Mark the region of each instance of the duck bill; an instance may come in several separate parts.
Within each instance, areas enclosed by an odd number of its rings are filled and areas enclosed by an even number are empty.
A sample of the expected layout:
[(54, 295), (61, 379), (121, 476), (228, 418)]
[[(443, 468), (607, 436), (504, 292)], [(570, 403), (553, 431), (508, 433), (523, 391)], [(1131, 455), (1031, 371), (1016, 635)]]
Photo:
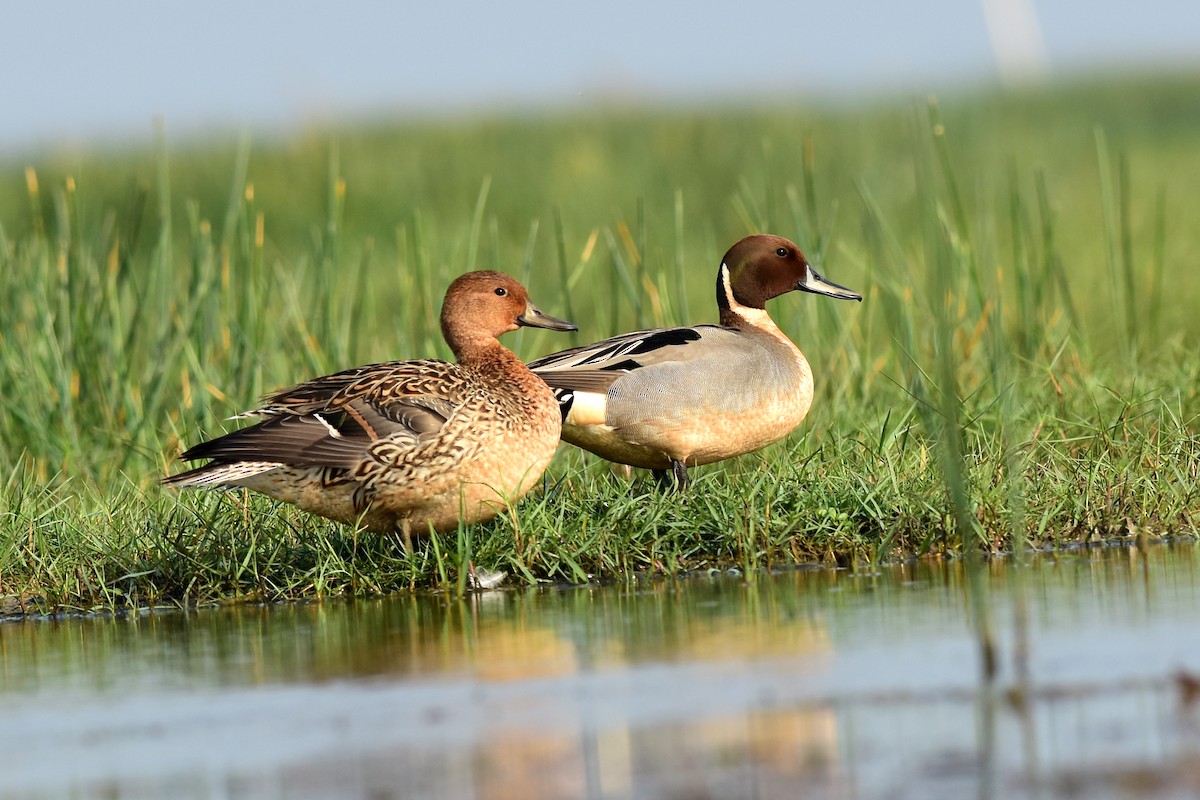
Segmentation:
[(800, 290), (823, 295), (839, 299), (862, 301), (862, 295), (836, 283), (826, 280), (809, 265), (804, 278), (795, 287)]
[(544, 313), (531, 303), (528, 303), (524, 312), (517, 317), (517, 323), (522, 326), (536, 327), (559, 331), (577, 331), (578, 327), (573, 323), (553, 317)]

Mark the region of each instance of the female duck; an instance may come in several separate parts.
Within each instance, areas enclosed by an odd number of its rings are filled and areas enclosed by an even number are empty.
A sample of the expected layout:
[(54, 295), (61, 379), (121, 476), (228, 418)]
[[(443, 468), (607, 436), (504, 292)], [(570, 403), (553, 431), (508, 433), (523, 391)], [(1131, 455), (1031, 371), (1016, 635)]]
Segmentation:
[(570, 332), (576, 326), (546, 315), (530, 303), (525, 288), (509, 275), (481, 270), (460, 276), (448, 289), (441, 312), (441, 331), (458, 361), (420, 360), (374, 364), (320, 377), (268, 397), (263, 407), (239, 416), (262, 417), (262, 422), (190, 448), (182, 459), (212, 459), (207, 465), (164, 479), (166, 486), (238, 486), (250, 488), (324, 517), (378, 531), (400, 531), (408, 542), (411, 536), (489, 519), (523, 496), (535, 484), (555, 453), (560, 431), (560, 411), (553, 395), (497, 337), (524, 325)]
[(687, 485), (687, 467), (715, 462), (759, 449), (786, 436), (803, 420), (813, 400), (813, 377), (806, 358), (773, 321), (764, 308), (767, 300), (795, 290), (861, 301), (861, 295), (820, 277), (794, 243), (779, 236), (755, 235), (740, 240), (726, 253), (718, 270), (716, 292), (720, 324), (641, 331), (566, 350), (531, 362), (529, 367), (555, 391), (563, 414), (562, 439), (614, 462), (661, 471), (671, 469), (680, 491)]

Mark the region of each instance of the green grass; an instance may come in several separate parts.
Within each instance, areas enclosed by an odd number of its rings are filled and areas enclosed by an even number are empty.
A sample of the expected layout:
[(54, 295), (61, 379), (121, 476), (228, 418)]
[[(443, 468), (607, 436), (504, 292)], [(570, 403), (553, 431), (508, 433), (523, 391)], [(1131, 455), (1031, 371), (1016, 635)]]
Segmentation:
[[(0, 595), (40, 599), (40, 609), (187, 604), (387, 592), (414, 587), (461, 588), (467, 558), (526, 580), (582, 581), (730, 566), (753, 571), (814, 560), (853, 564), (911, 556), (1059, 545), (1102, 538), (1195, 534), (1199, 516), (1200, 273), (1191, 267), (1200, 242), (1194, 175), (1200, 174), (1200, 79), (1167, 77), (849, 108), (796, 103), (716, 111), (611, 109), (535, 117), (371, 124), (307, 132), (281, 141), (172, 142), (164, 133), (149, 150), (55, 152), (0, 167)], [(335, 369), (382, 359), (449, 355), (435, 324), (444, 286), (468, 267), (499, 267), (526, 281), (540, 306), (581, 325), (573, 336), (526, 330), (506, 340), (524, 358), (641, 326), (714, 320), (713, 282), (720, 254), (750, 231), (774, 231), (799, 241), (826, 277), (865, 293), (861, 306), (793, 294), (772, 302), (771, 313), (811, 359), (819, 387), (810, 419), (789, 439), (755, 455), (695, 471), (694, 488), (681, 498), (611, 474), (606, 464), (564, 446), (544, 482), (511, 516), (440, 538), (407, 559), (392, 540), (338, 526), (242, 493), (170, 495), (155, 484), (186, 444), (220, 432), (267, 390)]]

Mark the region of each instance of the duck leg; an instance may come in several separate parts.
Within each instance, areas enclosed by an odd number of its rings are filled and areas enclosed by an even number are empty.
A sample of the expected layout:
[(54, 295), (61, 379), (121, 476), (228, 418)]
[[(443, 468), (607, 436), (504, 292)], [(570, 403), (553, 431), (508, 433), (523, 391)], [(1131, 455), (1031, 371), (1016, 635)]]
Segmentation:
[(672, 469), (677, 487), (677, 491), (682, 493), (687, 487), (689, 482), (689, 478), (685, 464), (681, 461), (676, 460), (672, 460)]
[(687, 469), (684, 463), (680, 461), (672, 459), (670, 470), (651, 470), (659, 487), (667, 487), (673, 479), (675, 492), (683, 492), (686, 488), (689, 482)]
[(411, 559), (414, 554), (413, 538), (411, 528), (411, 521), (406, 515), (402, 520), (400, 530), (405, 556)]

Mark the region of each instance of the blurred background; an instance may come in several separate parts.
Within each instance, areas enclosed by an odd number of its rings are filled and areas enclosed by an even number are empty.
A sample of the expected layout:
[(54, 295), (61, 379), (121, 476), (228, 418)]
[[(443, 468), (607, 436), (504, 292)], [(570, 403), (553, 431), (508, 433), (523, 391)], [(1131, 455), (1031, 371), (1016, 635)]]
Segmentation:
[(1009, 85), (1097, 73), (1118, 76), (1149, 69), (1193, 69), (1200, 61), (1200, 4), (1186, 0), (914, 0), (904, 3), (745, 0), (739, 4), (611, 0), (603, 5), (559, 0), (528, 0), (514, 4), (459, 0), (431, 3), (352, 0), (335, 5), (304, 0), (180, 4), (143, 0), (101, 4), (86, 0), (42, 0), (8, 5), (0, 35), (4, 98), (0, 124), (0, 150), (10, 154), (74, 142), (151, 137), (154, 119), (161, 116), (173, 137), (222, 129), (284, 132), (306, 123), (388, 115), (420, 116), (619, 103), (693, 103), (727, 100), (768, 102), (782, 93), (842, 101), (893, 93), (944, 91), (1000, 82)]

